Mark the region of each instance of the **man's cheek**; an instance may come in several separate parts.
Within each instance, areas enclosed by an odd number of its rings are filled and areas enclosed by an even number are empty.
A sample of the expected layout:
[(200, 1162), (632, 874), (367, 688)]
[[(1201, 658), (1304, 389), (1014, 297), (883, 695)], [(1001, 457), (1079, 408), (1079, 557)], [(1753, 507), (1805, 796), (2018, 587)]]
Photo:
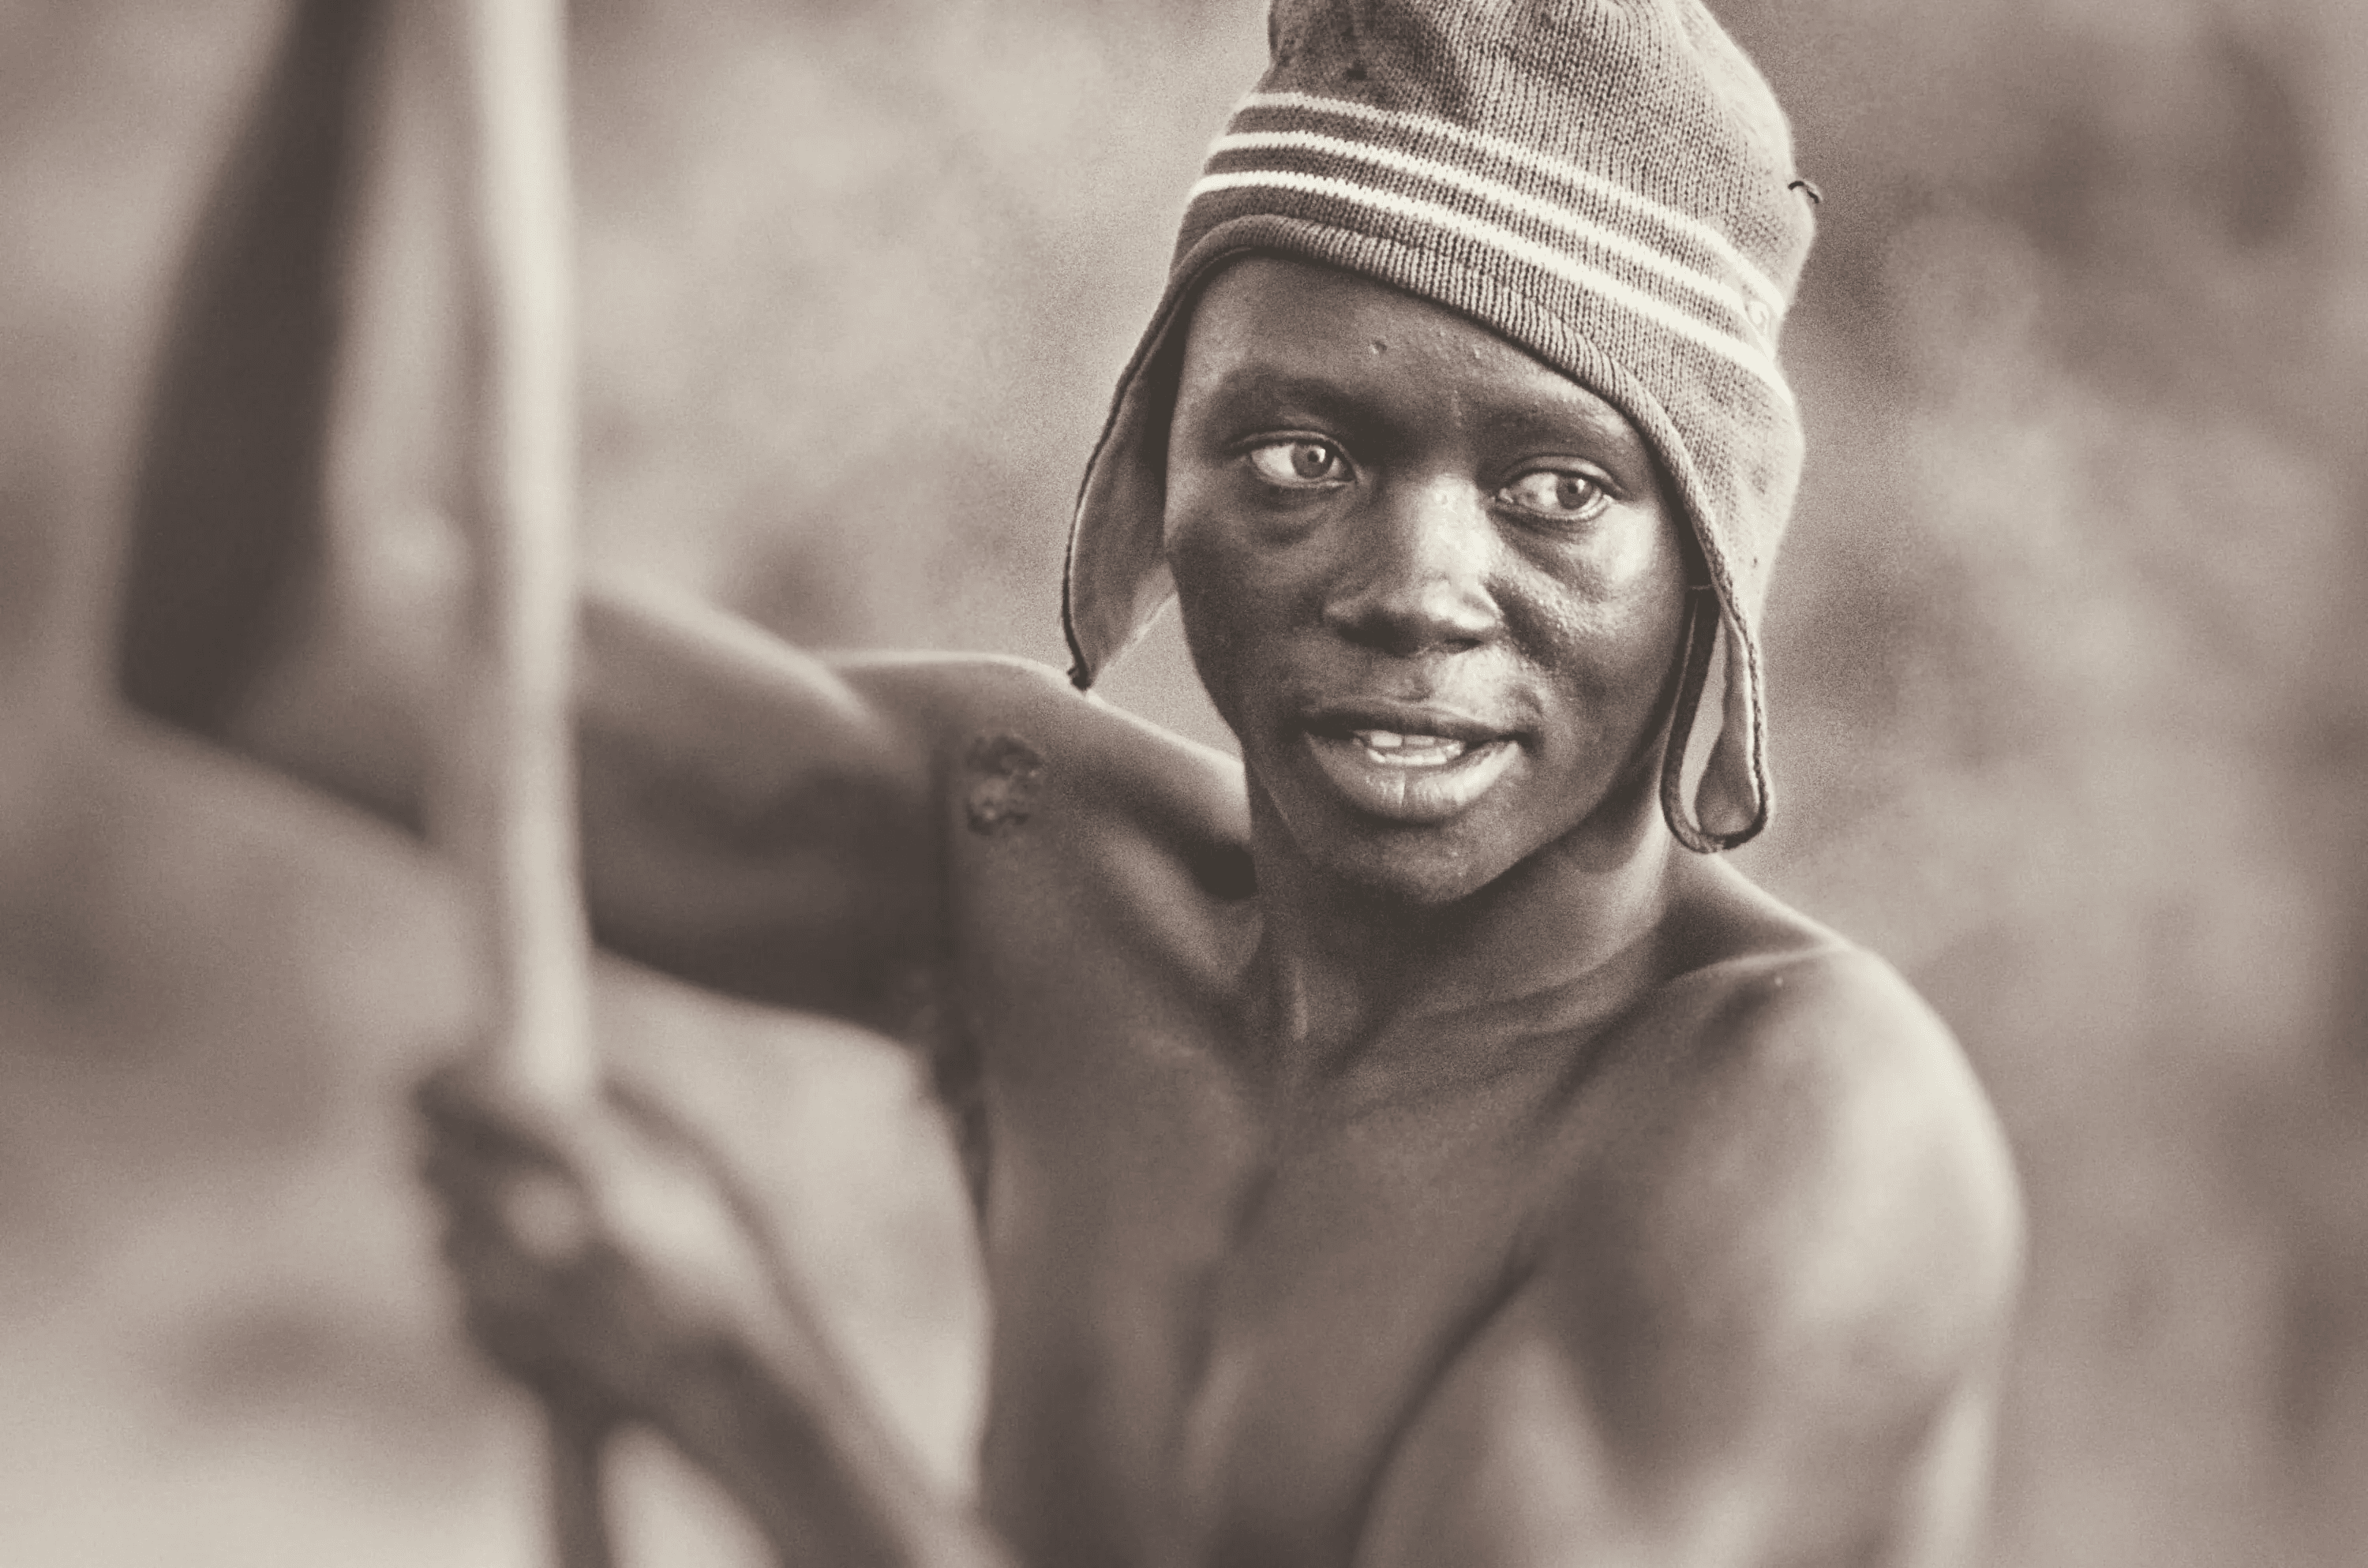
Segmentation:
[(1237, 608), (1222, 590), (1213, 591), (1186, 589), (1178, 595), (1188, 647), (1203, 685), (1223, 717), (1238, 728), (1245, 640), (1235, 619)]
[(1220, 528), (1196, 518), (1170, 524), (1166, 541), (1168, 562), (1189, 632), (1200, 637), (1233, 636), (1224, 625), (1229, 619), (1229, 600), (1244, 587), (1248, 563), (1226, 542)]

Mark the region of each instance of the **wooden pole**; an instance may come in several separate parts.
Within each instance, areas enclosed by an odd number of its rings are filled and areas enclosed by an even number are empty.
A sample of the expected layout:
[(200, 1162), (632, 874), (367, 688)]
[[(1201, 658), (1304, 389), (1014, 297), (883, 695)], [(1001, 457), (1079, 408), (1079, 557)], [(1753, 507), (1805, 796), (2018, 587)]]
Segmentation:
[[(562, 0), (455, 0), (466, 119), (468, 383), (463, 521), (472, 569), (463, 631), (455, 656), (430, 825), (475, 886), (495, 992), (484, 1047), (497, 1071), (545, 1102), (586, 1102), (599, 1091), (589, 1027), (589, 957), (577, 858), (570, 667), (577, 596), (572, 537), (575, 473), (573, 266), (565, 128), (564, 18)], [(564, 1568), (607, 1568), (611, 1562), (598, 1499), (601, 1430), (593, 1416), (547, 1392), (556, 1554)]]

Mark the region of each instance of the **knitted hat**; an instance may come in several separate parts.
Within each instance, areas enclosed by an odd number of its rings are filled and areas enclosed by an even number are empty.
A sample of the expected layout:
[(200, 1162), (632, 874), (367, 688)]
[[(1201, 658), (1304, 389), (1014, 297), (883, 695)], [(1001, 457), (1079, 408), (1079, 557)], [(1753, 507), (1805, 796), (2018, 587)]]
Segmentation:
[[(1789, 517), (1803, 455), (1798, 413), (1776, 357), (1777, 334), (1812, 236), (1808, 199), (1794, 188), (1789, 127), (1762, 78), (1698, 0), (1274, 0), (1269, 17), (1270, 67), (1217, 140), (1190, 194), (1165, 294), (1126, 372), (1085, 478), (1070, 543), (1063, 616), (1081, 688), (1135, 640), (1172, 591), (1162, 551), (1167, 437), (1191, 301), (1220, 265), (1250, 251), (1298, 257), (1368, 277), (1466, 315), (1615, 403), (1656, 448), (1691, 524), (1716, 600), (1691, 594), (1686, 664), (1661, 780), (1665, 814), (1679, 841), (1704, 853), (1744, 843), (1766, 823), (1765, 699), (1757, 624), (1775, 548)], [(1696, 724), (1712, 677), (1725, 688)]]

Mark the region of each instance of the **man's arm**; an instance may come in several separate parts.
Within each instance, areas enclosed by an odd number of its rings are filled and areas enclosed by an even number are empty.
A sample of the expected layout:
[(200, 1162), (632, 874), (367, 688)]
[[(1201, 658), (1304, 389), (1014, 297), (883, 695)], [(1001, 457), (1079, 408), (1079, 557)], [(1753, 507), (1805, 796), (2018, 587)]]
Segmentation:
[(1572, 1563), (1660, 1568), (1755, 1568), (1800, 1563), (1946, 1568), (1968, 1562), (1986, 1506), (1990, 1417), (2022, 1259), (2021, 1201), (2000, 1134), (1952, 1040), (1896, 977), (1866, 955), (1838, 949), (1782, 960), (1751, 960), (1745, 974), (1706, 988), (1700, 1050), (1687, 1064), (1652, 1063), (1614, 1137), (1573, 1193), (1538, 1277), (1460, 1359), (1395, 1459), (1360, 1562), (1365, 1568), (1450, 1561), (1493, 1568)]
[(441, 1199), (445, 1243), (474, 1337), (496, 1362), (530, 1387), (558, 1391), (574, 1405), (650, 1425), (745, 1507), (782, 1562), (877, 1564), (882, 1568), (1004, 1568), (1005, 1551), (967, 1506), (932, 1483), (837, 1354), (750, 1196), (697, 1133), (655, 1098), (617, 1085), (601, 1106), (554, 1111), (477, 1066), (458, 1063), (425, 1080), (416, 1096), (430, 1132), (424, 1176)]
[[(919, 971), (933, 960), (939, 937), (938, 706), (910, 700), (916, 681), (867, 682), (860, 664), (843, 669), (689, 597), (599, 585), (585, 595), (576, 665), (579, 782), (586, 899), (597, 938), (623, 956), (732, 994), (828, 1013), (894, 1031), (916, 998)], [(394, 822), (420, 821), (428, 716), (440, 699), (438, 628), (448, 621), (455, 585), (440, 572), (391, 573), (327, 596), (226, 733), (232, 744)], [(980, 680), (969, 661), (942, 662), (949, 707)]]
[[(413, 474), (421, 494), (373, 497), (382, 516), (330, 528), (326, 502), (359, 191), (370, 159), (359, 102), (384, 6), (302, 0), (193, 236), (152, 394), (126, 561), (116, 664), (120, 689), (133, 708), (238, 747), (393, 820), (420, 825), (429, 746), (465, 589), (458, 537), (416, 509), (433, 504), (440, 482)], [(932, 928), (928, 751), (817, 662), (775, 649), (716, 617), (596, 594), (585, 619), (583, 767), (592, 915), (603, 937), (627, 953), (737, 993), (888, 1024)]]
[[(586, 897), (597, 937), (628, 957), (734, 994), (831, 1013), (894, 1031), (904, 1021), (942, 938), (937, 715), (720, 611), (692, 603), (597, 593), (585, 601), (578, 751)], [(949, 683), (966, 665), (947, 661)]]

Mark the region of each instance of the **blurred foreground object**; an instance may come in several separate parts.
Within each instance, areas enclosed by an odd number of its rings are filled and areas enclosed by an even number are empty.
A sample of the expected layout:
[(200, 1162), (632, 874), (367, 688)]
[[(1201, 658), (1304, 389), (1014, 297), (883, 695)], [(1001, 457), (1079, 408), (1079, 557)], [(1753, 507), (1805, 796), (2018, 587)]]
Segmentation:
[(340, 333), (344, 242), (359, 139), (355, 102), (378, 27), (377, 0), (309, 0), (296, 7), (261, 95), (218, 181), (196, 233), (173, 304), (141, 460), (119, 623), (120, 689), (134, 707), (207, 735), (219, 735), (251, 690), (286, 628), (302, 577), (318, 566), (331, 401)]
[[(463, 0), (437, 8), (435, 69), (463, 112), (466, 467), (459, 509), (468, 552), (459, 638), (446, 654), (428, 812), (434, 835), (470, 883), (494, 983), (481, 1033), (495, 1067), (541, 1099), (578, 1102), (597, 1091), (589, 1018), (589, 952), (575, 863), (568, 667), (574, 619), (575, 370), (564, 95), (564, 19), (559, 0)], [(246, 703), (309, 587), (317, 596), (344, 276), (359, 89), (387, 53), (375, 5), (309, 0), (299, 7), (256, 111), (202, 222), (176, 305), (148, 432), (121, 623), (121, 687), (136, 708), (219, 737)], [(559, 1557), (572, 1568), (602, 1568), (610, 1559), (598, 1515), (598, 1419), (548, 1388)]]
[[(495, 980), (484, 1042), (490, 1063), (529, 1096), (555, 1104), (584, 1102), (598, 1092), (589, 1017), (589, 943), (577, 867), (569, 665), (574, 631), (575, 384), (563, 0), (464, 0), (447, 55), (463, 84), (468, 129), (468, 473), (462, 516), (471, 569), (461, 637), (450, 665), (429, 812), (436, 839), (461, 862), (473, 886)], [(566, 1388), (545, 1387), (557, 1558), (567, 1568), (605, 1568), (612, 1561), (600, 1511), (601, 1414), (572, 1399)]]

